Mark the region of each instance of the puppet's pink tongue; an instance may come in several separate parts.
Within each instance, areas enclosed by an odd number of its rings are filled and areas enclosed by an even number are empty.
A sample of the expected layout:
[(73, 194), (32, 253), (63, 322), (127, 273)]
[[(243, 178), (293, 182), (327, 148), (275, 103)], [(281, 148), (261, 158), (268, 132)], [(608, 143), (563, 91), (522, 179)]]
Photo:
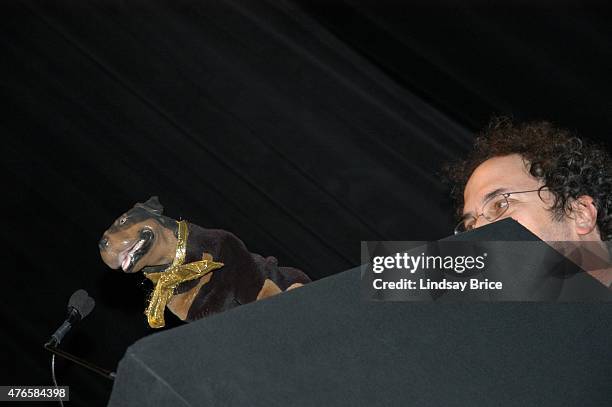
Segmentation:
[(144, 242), (143, 240), (140, 240), (126, 255), (122, 262), (121, 266), (124, 271), (126, 271), (129, 266), (135, 252), (143, 246)]

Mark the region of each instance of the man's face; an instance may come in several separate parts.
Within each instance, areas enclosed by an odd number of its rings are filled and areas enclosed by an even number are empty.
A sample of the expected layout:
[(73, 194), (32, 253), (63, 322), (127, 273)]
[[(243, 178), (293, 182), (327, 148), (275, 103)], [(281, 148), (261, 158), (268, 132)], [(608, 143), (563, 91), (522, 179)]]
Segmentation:
[[(464, 192), (464, 203), (463, 215), (470, 214), (475, 216), (481, 214), (487, 195), (497, 190), (499, 193), (521, 191), (528, 191), (538, 189), (542, 184), (539, 180), (530, 175), (521, 155), (516, 154), (491, 158), (477, 167), (468, 180)], [(511, 217), (528, 229), (544, 241), (567, 241), (579, 239), (566, 216), (560, 221), (555, 221), (549, 209), (553, 201), (553, 195), (544, 189), (539, 196), (537, 192), (531, 192), (512, 195), (508, 197), (509, 207), (500, 219)], [(475, 227), (480, 227), (490, 222), (480, 216), (477, 221)]]

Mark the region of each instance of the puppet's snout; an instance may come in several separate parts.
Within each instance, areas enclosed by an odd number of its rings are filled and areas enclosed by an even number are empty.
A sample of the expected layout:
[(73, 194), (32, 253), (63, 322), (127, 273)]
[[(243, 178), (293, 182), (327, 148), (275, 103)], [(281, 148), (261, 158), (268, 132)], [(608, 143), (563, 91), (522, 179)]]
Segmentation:
[(106, 250), (108, 248), (109, 242), (107, 237), (105, 236), (107, 235), (103, 235), (98, 244), (99, 250), (102, 251)]

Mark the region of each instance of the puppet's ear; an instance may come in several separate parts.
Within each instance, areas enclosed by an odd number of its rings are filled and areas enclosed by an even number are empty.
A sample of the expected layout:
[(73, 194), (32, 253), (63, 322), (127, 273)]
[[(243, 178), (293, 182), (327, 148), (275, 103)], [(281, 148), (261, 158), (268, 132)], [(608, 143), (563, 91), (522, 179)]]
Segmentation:
[(146, 202), (142, 203), (138, 203), (134, 206), (139, 207), (140, 207), (144, 209), (157, 215), (162, 215), (163, 211), (163, 206), (160, 202), (157, 196), (151, 196)]

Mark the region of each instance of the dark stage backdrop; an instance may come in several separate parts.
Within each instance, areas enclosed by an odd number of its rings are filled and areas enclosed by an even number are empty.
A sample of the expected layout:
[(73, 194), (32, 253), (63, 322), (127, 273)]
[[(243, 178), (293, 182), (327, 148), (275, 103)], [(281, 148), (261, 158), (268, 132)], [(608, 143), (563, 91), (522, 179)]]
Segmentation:
[[(432, 240), (449, 235), (454, 223), (448, 191), (437, 174), (441, 164), (466, 152), (474, 130), (484, 125), (492, 114), (512, 114), (518, 119), (546, 118), (603, 141), (612, 129), (610, 24), (607, 11), (593, 8), (466, 8), (343, 2), (280, 1), (7, 1), (0, 4), (0, 86), (3, 103), (0, 123), (3, 145), (5, 224), (0, 235), (5, 253), (2, 304), (2, 384), (50, 384), (49, 359), (41, 346), (64, 317), (66, 300), (76, 288), (86, 288), (98, 302), (95, 311), (62, 343), (65, 349), (112, 370), (129, 344), (151, 332), (142, 313), (149, 288), (141, 276), (109, 271), (99, 258), (96, 243), (110, 222), (136, 202), (158, 194), (168, 214), (203, 226), (228, 229), (238, 235), (254, 253), (277, 256), (281, 265), (297, 266), (316, 280), (358, 265), (360, 240)], [(71, 386), (73, 405), (105, 406), (111, 384), (61, 360), (57, 367), (59, 384)], [(181, 322), (170, 318), (169, 328)]]

